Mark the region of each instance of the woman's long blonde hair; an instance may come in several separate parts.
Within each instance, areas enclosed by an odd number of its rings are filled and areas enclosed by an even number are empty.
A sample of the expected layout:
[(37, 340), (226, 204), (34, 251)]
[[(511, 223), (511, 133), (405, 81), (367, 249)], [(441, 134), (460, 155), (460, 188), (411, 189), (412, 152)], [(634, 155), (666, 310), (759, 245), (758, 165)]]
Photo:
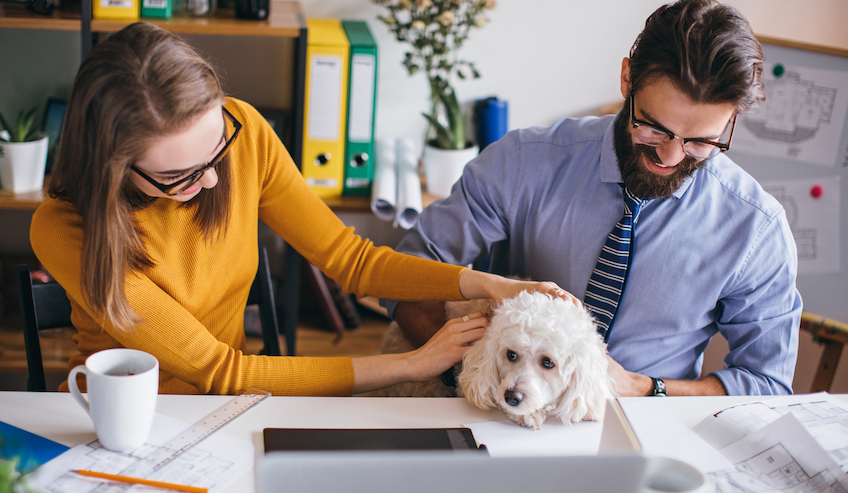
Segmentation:
[[(49, 190), (49, 195), (70, 202), (82, 218), (81, 285), (87, 303), (96, 315), (120, 330), (127, 330), (140, 321), (126, 300), (125, 281), (128, 273), (153, 266), (132, 213), (156, 201), (135, 188), (129, 180), (130, 166), (142, 156), (153, 140), (183, 129), (223, 100), (224, 94), (214, 68), (189, 45), (176, 35), (145, 22), (137, 22), (112, 35), (92, 50), (82, 63), (72, 88)], [(216, 187), (203, 191), (184, 206), (195, 208), (194, 219), (209, 241), (227, 227), (230, 196), (230, 166), (226, 159), (216, 169), (219, 179)]]

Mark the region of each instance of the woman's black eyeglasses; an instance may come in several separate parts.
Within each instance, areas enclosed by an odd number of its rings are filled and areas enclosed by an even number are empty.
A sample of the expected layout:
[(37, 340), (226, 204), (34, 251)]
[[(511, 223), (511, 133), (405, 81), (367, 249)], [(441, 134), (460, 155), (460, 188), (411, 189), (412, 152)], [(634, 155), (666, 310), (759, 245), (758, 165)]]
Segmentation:
[[(233, 126), (233, 132), (221, 150), (212, 160), (202, 167), (187, 176), (172, 183), (164, 184), (157, 181), (146, 174), (133, 164), (129, 167), (136, 173), (162, 192), (170, 196), (177, 195), (191, 187), (202, 177), (205, 172), (211, 168), (215, 168), (221, 162), (242, 128), (242, 125), (226, 108), (222, 107), (222, 111), (225, 118), (230, 120)], [(226, 138), (227, 131), (226, 124), (222, 139)]]
[(633, 104), (634, 97), (630, 96), (630, 123), (634, 137), (639, 143), (653, 147), (659, 147), (675, 139), (680, 139), (684, 153), (697, 159), (703, 159), (710, 158), (729, 149), (736, 120), (735, 114), (729, 123), (730, 127), (729, 135), (726, 143), (718, 142), (700, 138), (686, 138), (680, 137), (669, 131), (635, 118)]

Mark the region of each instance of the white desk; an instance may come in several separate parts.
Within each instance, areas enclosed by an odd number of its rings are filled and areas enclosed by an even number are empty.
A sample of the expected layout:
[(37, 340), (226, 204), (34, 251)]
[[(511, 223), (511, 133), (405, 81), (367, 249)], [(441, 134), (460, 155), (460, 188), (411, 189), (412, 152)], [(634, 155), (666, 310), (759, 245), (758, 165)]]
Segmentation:
[[(414, 428), (455, 427), (470, 423), (504, 420), (504, 415), (498, 411), (482, 411), (473, 407), (462, 398), (398, 398), (356, 397), (340, 398), (299, 397), (271, 397), (218, 431), (241, 439), (250, 440), (255, 446), (258, 457), (263, 451), (262, 430), (269, 427), (310, 428)], [(69, 446), (73, 446), (95, 439), (92, 421), (68, 393), (37, 393), (0, 391), (0, 420), (10, 424)], [(661, 404), (688, 426), (693, 426), (709, 414), (738, 403), (766, 399), (761, 397), (669, 397), (665, 398), (649, 398)], [(192, 424), (230, 400), (233, 396), (193, 396), (159, 395), (157, 411), (162, 414)], [(227, 490), (233, 492), (254, 492), (255, 475), (251, 473), (243, 476)], [(842, 399), (848, 401), (848, 395), (841, 395)]]

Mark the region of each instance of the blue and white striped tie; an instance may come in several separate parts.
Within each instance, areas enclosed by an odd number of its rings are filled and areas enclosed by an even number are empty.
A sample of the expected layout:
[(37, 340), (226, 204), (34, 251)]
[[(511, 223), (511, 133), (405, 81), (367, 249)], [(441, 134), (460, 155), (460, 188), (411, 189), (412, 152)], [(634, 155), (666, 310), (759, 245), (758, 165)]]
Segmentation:
[(627, 272), (630, 258), (633, 254), (634, 236), (634, 228), (637, 222), (639, 214), (646, 201), (631, 194), (628, 190), (624, 189), (624, 215), (615, 226), (606, 241), (602, 249), (597, 263), (590, 278), (584, 298), (584, 304), (594, 316), (598, 324), (598, 330), (607, 342), (610, 333), (627, 277)]

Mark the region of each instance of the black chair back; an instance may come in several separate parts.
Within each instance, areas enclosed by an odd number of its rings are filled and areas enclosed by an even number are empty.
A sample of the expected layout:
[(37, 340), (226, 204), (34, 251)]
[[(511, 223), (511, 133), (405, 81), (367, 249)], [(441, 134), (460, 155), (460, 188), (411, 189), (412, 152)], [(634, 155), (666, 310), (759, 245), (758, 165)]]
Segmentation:
[(40, 284), (33, 284), (29, 267), (20, 265), (17, 269), (17, 278), (28, 370), (27, 391), (46, 391), (46, 385), (38, 331), (71, 326), (71, 306), (64, 289), (56, 282), (51, 282)]
[(258, 304), (264, 347), (259, 354), (278, 356), (282, 355), (278, 337), (279, 331), (278, 318), (276, 308), (276, 299), (269, 266), (267, 248), (259, 245), (259, 266), (248, 297), (247, 305)]

